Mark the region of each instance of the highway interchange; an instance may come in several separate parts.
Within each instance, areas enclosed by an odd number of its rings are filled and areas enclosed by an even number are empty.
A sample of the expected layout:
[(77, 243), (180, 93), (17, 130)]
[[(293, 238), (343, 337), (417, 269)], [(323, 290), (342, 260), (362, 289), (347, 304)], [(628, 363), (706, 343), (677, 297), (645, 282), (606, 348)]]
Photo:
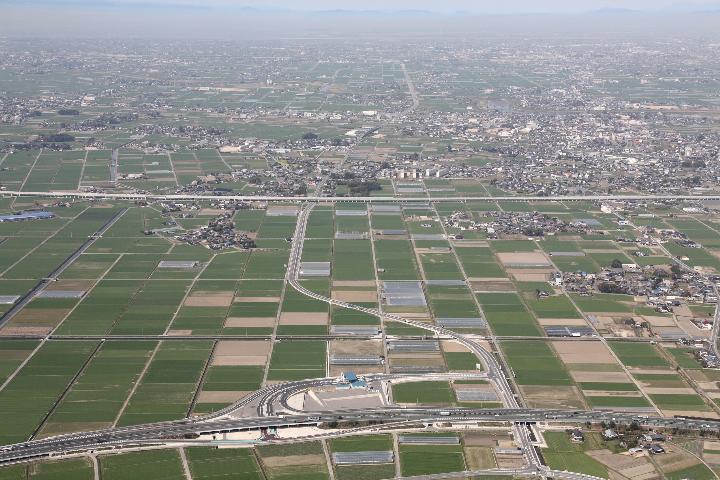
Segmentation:
[[(543, 464), (526, 425), (538, 422), (550, 424), (570, 424), (610, 422), (629, 424), (633, 422), (650, 428), (675, 428), (693, 430), (720, 430), (720, 421), (688, 418), (666, 418), (614, 412), (592, 411), (545, 410), (523, 408), (513, 390), (507, 374), (494, 354), (479, 344), (477, 337), (466, 336), (433, 324), (413, 320), (326, 297), (303, 287), (299, 275), (307, 222), (315, 203), (307, 200), (299, 212), (287, 269), (287, 282), (300, 293), (335, 306), (356, 310), (394, 322), (402, 323), (426, 330), (434, 337), (454, 340), (475, 354), (485, 369), (473, 376), (493, 383), (504, 406), (500, 409), (428, 408), (387, 408), (306, 413), (294, 411), (287, 403), (287, 399), (294, 394), (316, 387), (327, 386), (337, 381), (333, 378), (311, 379), (268, 386), (211, 415), (176, 421), (64, 435), (3, 447), (0, 451), (0, 464), (25, 462), (43, 458), (82, 455), (97, 451), (165, 446), (181, 444), (197, 445), (196, 436), (226, 432), (305, 426), (334, 422), (358, 422), (360, 426), (349, 429), (328, 430), (321, 434), (322, 438), (357, 433), (443, 422), (511, 425), (515, 439), (525, 455), (527, 468), (509, 471), (493, 470), (474, 472), (464, 472), (462, 476), (495, 474), (574, 479), (591, 479), (586, 475), (553, 471)], [(368, 381), (392, 380), (404, 377), (399, 375), (370, 375)], [(452, 478), (454, 474), (426, 476), (420, 478)], [(717, 339), (717, 329), (713, 329), (713, 339)], [(247, 416), (248, 408), (256, 414)], [(427, 378), (439, 375), (428, 373)], [(493, 338), (481, 337), (492, 342)]]

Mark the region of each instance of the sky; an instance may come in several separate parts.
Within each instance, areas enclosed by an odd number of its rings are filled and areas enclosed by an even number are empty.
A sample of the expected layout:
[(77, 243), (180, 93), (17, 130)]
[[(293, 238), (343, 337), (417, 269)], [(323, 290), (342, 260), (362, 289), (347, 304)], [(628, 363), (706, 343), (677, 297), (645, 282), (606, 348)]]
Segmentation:
[[(411, 35), (415, 37), (526, 36), (531, 34), (587, 38), (592, 35), (606, 37), (617, 34), (656, 37), (664, 34), (720, 37), (720, 0), (397, 0), (76, 0), (0, 0), (1, 37), (126, 38), (234, 39), (296, 37), (351, 37), (356, 34), (387, 38)], [(406, 10), (420, 10), (434, 13), (409, 14)]]
[(191, 9), (224, 10), (242, 7), (250, 7), (263, 9), (322, 10), (376, 10), (387, 11), (410, 10), (424, 10), (447, 13), (464, 12), (497, 14), (528, 13), (581, 13), (591, 11), (609, 9), (626, 9), (648, 11), (708, 10), (720, 8), (720, 0), (504, 0), (500, 2), (493, 0), (444, 0), (440, 2), (436, 0), (365, 0), (359, 1), (319, 0), (0, 0), (0, 5), (33, 6), (68, 6), (88, 8), (96, 7), (129, 8), (146, 8), (150, 7), (172, 9)]

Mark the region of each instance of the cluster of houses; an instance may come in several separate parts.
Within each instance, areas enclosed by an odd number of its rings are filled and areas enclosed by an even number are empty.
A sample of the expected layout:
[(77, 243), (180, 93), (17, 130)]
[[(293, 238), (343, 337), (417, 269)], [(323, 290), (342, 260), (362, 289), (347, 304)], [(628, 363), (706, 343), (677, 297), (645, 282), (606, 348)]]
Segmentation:
[(553, 278), (554, 283), (563, 285), (566, 290), (586, 296), (590, 296), (597, 292), (622, 294), (645, 297), (647, 305), (654, 307), (656, 311), (666, 313), (671, 312), (673, 307), (680, 305), (681, 301), (702, 304), (716, 304), (717, 300), (712, 284), (697, 272), (688, 272), (674, 273), (668, 268), (653, 266), (646, 266), (642, 267), (635, 264), (620, 264), (614, 267), (604, 268), (599, 273), (575, 272), (564, 272), (561, 279), (557, 277)]
[(511, 212), (493, 211), (483, 212), (483, 220), (478, 221), (473, 219), (468, 213), (460, 211), (443, 218), (443, 222), (446, 227), (466, 231), (483, 231), (487, 233), (487, 238), (491, 239), (515, 237), (519, 236), (526, 237), (540, 237), (564, 233), (583, 235), (592, 233), (592, 228), (584, 221), (567, 222), (559, 218), (536, 212)]
[(702, 364), (703, 368), (720, 368), (720, 358), (714, 353), (710, 350), (705, 348), (699, 348), (694, 352), (696, 360)]
[[(638, 454), (646, 451), (651, 454), (655, 455), (665, 453), (662, 443), (670, 439), (667, 435), (651, 431), (637, 436), (637, 447), (630, 448), (628, 452), (632, 454)], [(572, 442), (577, 443), (583, 443), (585, 440), (585, 434), (581, 429), (577, 428), (569, 430), (569, 435)], [(605, 429), (603, 432), (603, 438), (607, 441), (621, 439), (621, 445), (628, 445), (622, 441), (623, 435), (619, 434), (613, 429)]]
[(202, 226), (175, 236), (175, 239), (191, 245), (201, 245), (213, 250), (217, 250), (229, 248), (253, 249), (256, 245), (254, 239), (244, 232), (236, 232), (232, 213), (224, 213), (211, 220), (207, 226)]

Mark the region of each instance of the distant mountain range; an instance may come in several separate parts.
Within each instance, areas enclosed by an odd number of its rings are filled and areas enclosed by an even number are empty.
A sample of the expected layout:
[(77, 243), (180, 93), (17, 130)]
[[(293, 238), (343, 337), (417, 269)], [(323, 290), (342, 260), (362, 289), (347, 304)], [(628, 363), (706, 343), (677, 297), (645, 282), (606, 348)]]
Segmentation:
[[(126, 0), (0, 0), (0, 5), (12, 5), (26, 7), (106, 8), (131, 10), (136, 9), (183, 10), (219, 11), (261, 15), (276, 14), (286, 14), (340, 16), (430, 16), (442, 15), (450, 16), (485, 15), (497, 15), (498, 13), (491, 10), (463, 11), (437, 11), (421, 9), (401, 9), (397, 10), (389, 9), (380, 10), (376, 9), (331, 9), (319, 10), (276, 7), (261, 7), (249, 5), (231, 5), (197, 1), (192, 2), (186, 1)], [(590, 15), (626, 15), (676, 13), (720, 13), (720, 4), (714, 5), (687, 5), (677, 4), (666, 8), (657, 9), (604, 8), (583, 12)], [(513, 13), (504, 13), (503, 15), (553, 14), (553, 12), (529, 11), (524, 12), (520, 11)]]

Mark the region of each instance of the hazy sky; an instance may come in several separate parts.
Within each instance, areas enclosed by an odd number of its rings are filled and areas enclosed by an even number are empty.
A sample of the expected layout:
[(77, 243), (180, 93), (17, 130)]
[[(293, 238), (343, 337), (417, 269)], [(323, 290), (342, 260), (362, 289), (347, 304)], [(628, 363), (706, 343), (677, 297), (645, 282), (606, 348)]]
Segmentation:
[[(583, 37), (596, 36), (615, 38), (617, 34), (658, 37), (668, 35), (720, 37), (720, 0), (362, 0), (193, 0), (0, 0), (1, 37), (115, 37), (152, 38), (157, 37), (230, 39), (305, 35), (331, 37), (367, 34), (373, 37), (411, 34), (419, 37), (438, 36), (498, 36), (527, 35), (534, 32), (543, 35)], [(318, 15), (316, 10), (368, 10), (377, 11), (424, 10), (447, 13), (452, 15), (347, 15), (340, 18), (330, 14)], [(604, 9), (627, 9), (651, 12), (640, 17), (636, 14), (618, 15), (574, 15)], [(256, 7), (262, 12), (250, 12), (240, 7)], [(481, 20), (475, 15), (489, 14)]]
[(699, 10), (720, 7), (720, 0), (505, 0), (501, 2), (494, 0), (444, 0), (440, 2), (436, 0), (375, 0), (349, 1), (327, 0), (0, 0), (0, 5), (47, 6), (55, 4), (60, 5), (120, 7), (165, 7), (182, 6), (219, 9), (231, 7), (248, 6), (263, 8), (286, 8), (298, 10), (331, 9), (360, 10), (392, 10), (419, 9), (450, 12), (457, 11), (468, 11), (480, 13), (513, 13), (556, 12), (575, 13), (610, 8), (649, 10)]

